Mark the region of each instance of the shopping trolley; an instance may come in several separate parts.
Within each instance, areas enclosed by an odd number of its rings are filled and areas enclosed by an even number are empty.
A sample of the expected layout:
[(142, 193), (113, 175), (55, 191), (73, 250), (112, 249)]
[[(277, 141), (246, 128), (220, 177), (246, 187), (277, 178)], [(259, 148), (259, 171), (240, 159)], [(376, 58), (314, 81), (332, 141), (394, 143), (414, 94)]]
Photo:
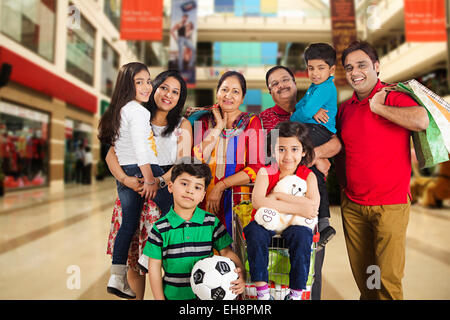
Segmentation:
[[(243, 196), (251, 197), (252, 184), (247, 184), (246, 187), (250, 187), (250, 192), (232, 192), (231, 198), (233, 211), (232, 216), (232, 231), (233, 243), (232, 248), (241, 260), (245, 267), (246, 271), (246, 287), (241, 299), (249, 300), (253, 300), (257, 298), (256, 289), (255, 285), (251, 281), (249, 271), (246, 244), (243, 228), (249, 223), (252, 209), (250, 200), (243, 200)], [(268, 266), (270, 294), (277, 300), (283, 300), (289, 292), (289, 277), (290, 265), (288, 248), (283, 237), (279, 235), (275, 235), (271, 240), (271, 244), (269, 247), (269, 261)], [(314, 275), (315, 257), (319, 238), (318, 225), (316, 225), (313, 234), (313, 241), (311, 247), (311, 254), (309, 272), (306, 287), (302, 294), (302, 300), (311, 300), (311, 291), (314, 280)], [(234, 195), (240, 195), (241, 201), (237, 204), (234, 203)]]

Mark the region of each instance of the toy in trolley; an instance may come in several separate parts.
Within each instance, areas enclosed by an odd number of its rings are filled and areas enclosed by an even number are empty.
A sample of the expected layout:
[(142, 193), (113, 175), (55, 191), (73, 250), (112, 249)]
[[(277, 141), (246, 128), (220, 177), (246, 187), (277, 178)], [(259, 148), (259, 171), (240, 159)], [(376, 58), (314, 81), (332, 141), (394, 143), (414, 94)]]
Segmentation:
[[(243, 263), (246, 269), (246, 288), (241, 298), (247, 300), (253, 300), (257, 299), (256, 289), (255, 284), (251, 282), (248, 263), (245, 236), (242, 229), (251, 221), (252, 205), (250, 200), (252, 187), (254, 185), (248, 184), (249, 192), (232, 192), (232, 205), (233, 209), (232, 218), (233, 251), (236, 253)], [(290, 265), (288, 248), (283, 237), (279, 235), (275, 235), (272, 239), (269, 248), (269, 258), (268, 269), (270, 294), (277, 300), (284, 300), (285, 296), (289, 293), (289, 279)], [(306, 287), (302, 294), (302, 300), (311, 300), (311, 291), (314, 280), (314, 274), (315, 258), (319, 236), (317, 223), (313, 231), (313, 240), (311, 248), (311, 254), (309, 272)], [(236, 199), (240, 199), (238, 205)]]

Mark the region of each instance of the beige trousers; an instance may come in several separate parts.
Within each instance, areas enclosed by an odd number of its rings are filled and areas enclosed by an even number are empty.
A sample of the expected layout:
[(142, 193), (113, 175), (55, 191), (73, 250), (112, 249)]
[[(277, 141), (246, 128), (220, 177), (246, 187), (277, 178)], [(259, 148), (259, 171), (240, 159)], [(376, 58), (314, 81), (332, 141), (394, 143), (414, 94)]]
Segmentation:
[(352, 202), (342, 191), (341, 198), (341, 209), (344, 233), (348, 254), (353, 275), (361, 294), (360, 299), (390, 299), (399, 300), (403, 299), (402, 280), (404, 275), (406, 231), (409, 219), (410, 203), (409, 197), (406, 204), (371, 206), (365, 206)]

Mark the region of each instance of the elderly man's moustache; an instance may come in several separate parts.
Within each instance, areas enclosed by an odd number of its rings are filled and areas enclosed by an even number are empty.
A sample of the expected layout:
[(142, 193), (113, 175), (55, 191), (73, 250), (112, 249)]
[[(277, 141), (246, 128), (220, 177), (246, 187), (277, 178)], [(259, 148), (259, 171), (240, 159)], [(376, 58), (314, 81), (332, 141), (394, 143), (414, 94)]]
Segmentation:
[(281, 93), (281, 92), (286, 90), (289, 91), (290, 91), (290, 87), (283, 87), (285, 88), (280, 88), (277, 92), (277, 93)]

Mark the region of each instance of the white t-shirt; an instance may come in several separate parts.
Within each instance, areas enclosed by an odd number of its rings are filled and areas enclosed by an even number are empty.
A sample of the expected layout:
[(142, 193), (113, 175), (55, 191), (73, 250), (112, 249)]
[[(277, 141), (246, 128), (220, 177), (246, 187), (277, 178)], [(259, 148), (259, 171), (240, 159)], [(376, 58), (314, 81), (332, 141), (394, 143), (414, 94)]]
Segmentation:
[(181, 128), (180, 128), (182, 121), (186, 118), (181, 118), (177, 126), (172, 133), (167, 136), (161, 136), (162, 132), (165, 130), (166, 126), (159, 126), (152, 124), (153, 131), (156, 143), (157, 155), (158, 163), (162, 166), (175, 164), (177, 158), (178, 146), (178, 138), (181, 134)]
[(91, 164), (92, 164), (93, 160), (93, 157), (91, 152), (86, 152), (84, 156), (84, 164), (85, 166)]
[(121, 120), (118, 139), (115, 142), (114, 148), (120, 165), (136, 164), (139, 166), (146, 164), (159, 164), (155, 152), (155, 142), (150, 124), (150, 112), (138, 102), (133, 100), (127, 103), (121, 110)]

